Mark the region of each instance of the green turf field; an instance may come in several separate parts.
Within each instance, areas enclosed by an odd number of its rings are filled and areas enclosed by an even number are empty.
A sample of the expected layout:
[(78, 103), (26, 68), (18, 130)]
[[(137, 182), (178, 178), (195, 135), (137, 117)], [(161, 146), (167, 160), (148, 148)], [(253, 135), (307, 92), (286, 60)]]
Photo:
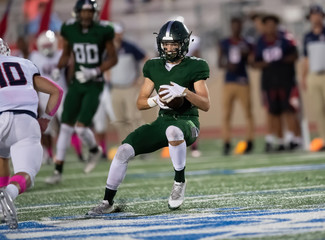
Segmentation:
[(252, 155), (223, 157), (221, 153), (220, 144), (217, 140), (201, 140), (199, 145), (204, 154), (199, 158), (188, 157), (186, 171), (187, 184), (186, 199), (180, 210), (172, 211), (168, 209), (167, 202), (173, 182), (173, 168), (169, 159), (161, 159), (158, 152), (149, 155), (144, 160), (137, 158), (129, 164), (127, 175), (116, 196), (116, 204), (120, 211), (97, 219), (88, 219), (83, 216), (87, 210), (102, 200), (109, 165), (109, 161), (101, 161), (94, 171), (87, 175), (83, 173), (83, 164), (78, 161), (74, 153), (70, 150), (64, 170), (64, 178), (61, 184), (52, 187), (44, 183), (45, 178), (53, 172), (53, 165), (43, 165), (36, 179), (34, 188), (16, 199), (19, 222), (19, 230), (9, 230), (7, 226), (0, 224), (0, 239), (65, 239), (69, 238), (74, 239), (191, 239), (250, 239), (254, 238), (265, 239), (325, 239), (325, 153), (305, 153), (301, 152), (265, 155), (259, 145)]

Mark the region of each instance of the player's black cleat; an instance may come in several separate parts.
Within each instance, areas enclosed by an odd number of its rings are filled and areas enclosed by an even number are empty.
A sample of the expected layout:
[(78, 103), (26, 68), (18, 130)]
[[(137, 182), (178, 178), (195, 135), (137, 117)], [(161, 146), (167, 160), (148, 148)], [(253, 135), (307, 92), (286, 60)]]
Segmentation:
[(229, 142), (225, 142), (224, 144), (223, 151), (223, 155), (225, 155), (225, 156), (230, 154), (231, 148), (231, 144)]
[(251, 141), (247, 141), (247, 146), (244, 152), (244, 154), (248, 154), (252, 152), (254, 147), (253, 142)]
[(267, 142), (265, 143), (264, 152), (267, 153), (271, 153), (273, 150), (272, 144)]
[(283, 144), (279, 144), (275, 150), (275, 152), (282, 152), (286, 151), (286, 149), (284, 145)]

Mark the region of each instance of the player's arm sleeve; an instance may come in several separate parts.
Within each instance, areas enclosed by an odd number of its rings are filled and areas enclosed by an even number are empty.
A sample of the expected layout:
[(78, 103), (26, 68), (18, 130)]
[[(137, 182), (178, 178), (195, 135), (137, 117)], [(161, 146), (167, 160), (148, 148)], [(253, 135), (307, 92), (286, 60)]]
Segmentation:
[(111, 25), (107, 25), (106, 27), (105, 25), (105, 30), (104, 37), (106, 40), (107, 41), (112, 41), (114, 38), (115, 34), (114, 29)]
[(141, 49), (134, 45), (132, 45), (132, 51), (134, 56), (137, 61), (142, 61), (140, 60), (144, 59), (145, 55), (144, 51), (141, 50)]
[(31, 61), (26, 59), (26, 61), (30, 62), (29, 63), (29, 67), (30, 75), (34, 77), (35, 76), (39, 76), (40, 74), (40, 72), (36, 65)]
[(67, 27), (66, 23), (63, 23), (61, 27), (60, 34), (63, 38), (68, 39), (67, 34), (68, 30), (67, 32)]
[(255, 62), (259, 62), (263, 61), (262, 51), (263, 51), (262, 47), (260, 46), (259, 41), (256, 46), (255, 44), (254, 52), (255, 58)]
[(143, 75), (146, 79), (147, 78), (151, 79), (150, 68), (151, 61), (149, 60), (144, 64), (143, 71)]
[(194, 70), (193, 77), (194, 82), (201, 80), (205, 80), (209, 78), (210, 74), (210, 72), (208, 64), (205, 60), (198, 60), (197, 66)]

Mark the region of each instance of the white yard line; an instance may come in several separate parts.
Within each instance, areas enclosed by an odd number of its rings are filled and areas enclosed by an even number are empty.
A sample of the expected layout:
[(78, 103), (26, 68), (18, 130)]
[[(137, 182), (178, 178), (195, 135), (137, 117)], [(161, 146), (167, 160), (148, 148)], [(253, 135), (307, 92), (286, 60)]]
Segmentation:
[[(266, 196), (261, 196), (260, 194), (283, 192), (286, 192), (292, 190), (300, 190), (316, 188), (325, 188), (325, 185), (316, 185), (314, 186), (309, 186), (289, 188), (284, 188), (268, 190), (250, 191), (233, 193), (221, 194), (206, 195), (194, 196), (190, 196), (186, 197), (186, 201), (191, 202), (206, 202), (216, 200), (221, 200), (238, 198), (238, 195), (245, 195), (249, 196), (254, 195), (259, 195), (258, 197), (268, 197)], [(81, 208), (90, 207), (95, 204), (84, 203), (71, 203), (71, 205), (61, 204), (39, 205), (35, 205), (28, 207), (24, 207), (18, 208), (18, 212), (22, 214), (22, 213), (26, 213), (30, 212), (29, 210), (37, 209), (43, 212), (53, 211), (53, 208), (59, 208), (63, 210), (66, 209), (77, 209)], [(160, 199), (140, 200), (129, 202), (126, 205), (131, 206), (139, 204), (144, 205), (142, 204), (147, 204), (168, 201), (165, 199)], [(324, 196), (325, 194), (319, 193), (314, 196)], [(74, 191), (80, 191), (85, 188), (78, 188)], [(313, 195), (310, 194), (306, 195), (303, 195), (307, 198)], [(283, 198), (296, 198), (294, 197), (287, 196)], [(81, 205), (75, 206), (72, 204), (83, 204)], [(67, 191), (66, 189), (62, 190), (62, 193)], [(60, 191), (58, 190), (55, 192), (57, 193)], [(300, 197), (303, 198), (303, 196)]]

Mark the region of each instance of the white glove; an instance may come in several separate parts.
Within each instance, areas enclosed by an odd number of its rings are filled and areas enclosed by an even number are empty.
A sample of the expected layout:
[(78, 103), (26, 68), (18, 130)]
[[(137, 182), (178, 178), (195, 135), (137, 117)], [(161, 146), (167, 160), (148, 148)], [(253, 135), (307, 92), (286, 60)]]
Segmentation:
[(80, 65), (80, 70), (82, 71), (76, 71), (75, 75), (76, 79), (81, 83), (84, 83), (96, 77), (100, 74), (100, 70), (97, 66), (97, 68), (88, 68), (81, 66)]
[(157, 104), (160, 108), (165, 109), (171, 109), (162, 102), (161, 101), (159, 95), (155, 95), (154, 97), (148, 98), (148, 100), (147, 101), (149, 106), (152, 107), (156, 106)]
[(59, 68), (54, 68), (51, 72), (51, 76), (54, 81), (58, 81), (59, 80), (61, 76), (61, 72)]
[(186, 91), (186, 88), (179, 85), (173, 82), (170, 82), (171, 85), (161, 85), (160, 88), (162, 88), (167, 89), (162, 91), (161, 90), (160, 94), (166, 94), (163, 98), (162, 96), (162, 100), (167, 100), (165, 101), (169, 102), (173, 99), (177, 97), (182, 97), (186, 96), (185, 89)]

